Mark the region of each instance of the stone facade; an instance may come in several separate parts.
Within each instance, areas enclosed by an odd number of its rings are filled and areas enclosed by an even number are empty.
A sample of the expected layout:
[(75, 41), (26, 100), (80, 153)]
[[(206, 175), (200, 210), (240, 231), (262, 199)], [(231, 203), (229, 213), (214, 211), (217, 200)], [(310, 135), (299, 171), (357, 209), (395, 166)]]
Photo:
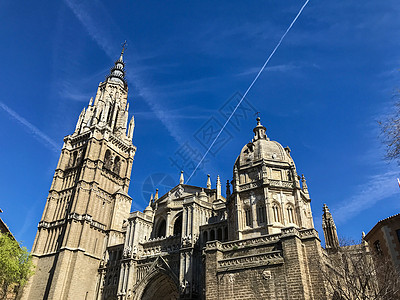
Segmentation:
[[(314, 226), (310, 204), (311, 200), (305, 178), (298, 175), (289, 147), (283, 148), (278, 142), (272, 141), (266, 136), (266, 130), (258, 117), (252, 141), (243, 147), (233, 167), (233, 179), (226, 184), (226, 197), (222, 196), (219, 176), (214, 189), (208, 176), (205, 187), (186, 185), (181, 172), (180, 183), (164, 195), (159, 195), (157, 190), (144, 211), (129, 213), (132, 200), (127, 194), (135, 150), (132, 141), (134, 126), (133, 117), (128, 126), (127, 84), (124, 78), (123, 52), (104, 82), (100, 83), (95, 97), (81, 113), (74, 133), (66, 137), (32, 251), (37, 271), (24, 289), (22, 299), (211, 299), (330, 299), (322, 274), (328, 254), (322, 247)], [(333, 221), (329, 225), (330, 241), (338, 241)]]
[(397, 269), (400, 270), (400, 214), (396, 214), (396, 215), (389, 217), (378, 222), (365, 237), (365, 239), (369, 244), (375, 254), (382, 256), (390, 260)]

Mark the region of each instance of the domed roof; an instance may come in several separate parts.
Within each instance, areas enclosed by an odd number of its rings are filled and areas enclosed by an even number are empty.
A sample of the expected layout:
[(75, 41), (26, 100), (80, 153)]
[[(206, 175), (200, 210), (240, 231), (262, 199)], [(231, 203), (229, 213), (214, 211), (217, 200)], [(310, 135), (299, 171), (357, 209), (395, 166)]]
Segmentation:
[(242, 148), (241, 152), (236, 161), (235, 164), (238, 167), (254, 163), (263, 159), (268, 160), (274, 162), (279, 162), (292, 163), (293, 161), (289, 154), (290, 150), (289, 149), (285, 150), (282, 145), (275, 141), (271, 141), (267, 136), (265, 132), (266, 128), (260, 123), (260, 119), (258, 116), (257, 121), (257, 125), (254, 129), (255, 136), (252, 141), (247, 144)]

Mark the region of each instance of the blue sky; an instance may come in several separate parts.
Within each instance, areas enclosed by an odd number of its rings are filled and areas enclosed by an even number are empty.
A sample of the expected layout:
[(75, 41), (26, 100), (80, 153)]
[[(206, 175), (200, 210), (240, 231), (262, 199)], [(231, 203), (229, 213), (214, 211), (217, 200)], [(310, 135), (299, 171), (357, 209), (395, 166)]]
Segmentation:
[[(278, 1), (124, 1), (115, 2), (66, 0), (62, 1), (6, 1), (0, 1), (0, 52), (2, 71), (0, 75), (0, 166), (0, 206), (4, 211), (1, 215), (19, 241), (31, 248), (65, 135), (72, 133), (79, 115), (119, 55), (121, 43), (127, 39), (128, 47), (125, 57), (129, 89), (130, 113), (135, 115), (136, 126), (134, 140), (137, 150), (132, 175), (130, 194), (133, 198), (132, 210), (142, 209), (147, 205), (149, 194), (158, 186), (162, 192), (179, 182), (180, 168), (172, 163), (180, 159), (180, 165), (185, 165), (185, 177), (189, 176), (189, 160), (182, 161), (181, 152), (191, 150), (193, 160), (204, 152), (209, 142), (203, 128), (216, 128), (225, 122), (227, 110), (247, 88), (304, 2), (296, 0)], [(249, 93), (235, 123), (229, 123), (222, 137), (224, 142), (216, 145), (189, 184), (205, 186), (208, 173), (214, 186), (218, 173), (223, 183), (232, 178), (233, 164), (243, 145), (252, 139), (255, 122), (254, 112), (259, 111), (268, 136), (286, 146), (290, 146), (299, 174), (305, 174), (309, 188), (316, 227), (322, 238), (321, 219), (323, 203), (327, 203), (333, 213), (340, 235), (356, 240), (381, 219), (399, 212), (398, 165), (384, 161), (384, 148), (380, 143), (378, 122), (393, 110), (394, 94), (399, 86), (400, 46), (400, 5), (395, 1), (311, 1)]]

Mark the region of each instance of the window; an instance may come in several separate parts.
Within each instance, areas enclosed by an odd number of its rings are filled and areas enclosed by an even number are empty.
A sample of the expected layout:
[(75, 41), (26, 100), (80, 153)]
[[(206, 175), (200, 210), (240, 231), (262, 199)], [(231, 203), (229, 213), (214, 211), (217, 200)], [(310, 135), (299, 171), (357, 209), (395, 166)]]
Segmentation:
[(265, 206), (263, 205), (259, 205), (257, 208), (257, 217), (258, 225), (264, 224), (266, 221), (266, 213)]
[(166, 221), (163, 219), (162, 219), (158, 226), (157, 235), (156, 237), (165, 237), (166, 233)]
[(120, 158), (117, 156), (114, 161), (114, 163), (113, 172), (119, 175), (121, 163)]
[(246, 208), (245, 210), (245, 214), (246, 226), (251, 226), (252, 222), (251, 213), (250, 208)]
[(288, 221), (290, 223), (294, 223), (294, 219), (293, 208), (290, 206), (289, 205), (287, 209)]
[(377, 254), (382, 255), (382, 251), (380, 243), (380, 241), (378, 240), (374, 242), (374, 246)]
[(277, 204), (273, 204), (272, 209), (273, 210), (274, 222), (280, 222), (279, 209), (279, 208)]

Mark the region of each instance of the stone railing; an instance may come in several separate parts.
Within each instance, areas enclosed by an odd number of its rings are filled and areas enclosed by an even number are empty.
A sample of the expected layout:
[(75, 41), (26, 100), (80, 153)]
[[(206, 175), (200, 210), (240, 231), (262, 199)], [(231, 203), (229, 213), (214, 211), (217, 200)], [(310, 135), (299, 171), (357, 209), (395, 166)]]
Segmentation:
[(279, 187), (290, 188), (294, 188), (294, 186), (293, 182), (288, 181), (274, 180), (269, 180), (269, 182), (270, 186)]
[(250, 189), (259, 187), (263, 185), (264, 184), (269, 185), (275, 187), (290, 188), (294, 188), (294, 183), (290, 181), (286, 181), (269, 179), (266, 179), (262, 180), (264, 181), (260, 180), (253, 182), (242, 184), (239, 186), (239, 190), (242, 191)]
[(244, 256), (225, 259), (218, 261), (218, 271), (230, 271), (234, 269), (242, 269), (246, 268), (257, 267), (265, 265), (281, 264), (285, 261), (283, 259), (282, 251), (273, 251), (268, 253), (258, 254), (248, 256)]
[(142, 251), (141, 256), (147, 256), (158, 255), (162, 253), (172, 253), (180, 250), (180, 236), (169, 236), (171, 237), (162, 238), (158, 238), (146, 241), (140, 243), (143, 248), (143, 253)]
[(302, 239), (313, 238), (319, 238), (317, 232), (314, 228), (308, 229), (304, 229), (300, 230), (295, 227), (289, 227), (287, 228), (283, 228), (280, 233), (267, 235), (255, 238), (234, 241), (232, 242), (221, 242), (217, 241), (207, 242), (206, 246), (206, 250), (217, 249), (223, 251), (228, 251), (257, 246), (278, 243), (280, 239), (292, 236), (296, 236)]
[[(267, 235), (260, 237), (242, 240), (240, 240), (232, 242), (221, 243), (220, 249), (225, 250), (225, 251), (234, 250), (245, 247), (261, 245), (274, 243), (278, 242), (281, 237), (281, 234), (274, 234), (272, 235)], [(209, 244), (210, 243), (207, 243), (207, 248)]]

